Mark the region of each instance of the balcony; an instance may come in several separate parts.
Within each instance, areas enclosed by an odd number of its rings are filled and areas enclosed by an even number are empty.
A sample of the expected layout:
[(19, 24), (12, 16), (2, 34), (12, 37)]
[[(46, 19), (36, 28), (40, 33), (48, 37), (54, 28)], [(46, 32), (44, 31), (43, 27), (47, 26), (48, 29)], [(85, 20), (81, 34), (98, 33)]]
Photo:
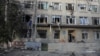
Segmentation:
[[(93, 28), (100, 29), (100, 25), (72, 25), (64, 24), (60, 24), (59, 26), (62, 28), (88, 28), (95, 29)], [(58, 25), (59, 24), (50, 24), (46, 23), (48, 24), (37, 24), (37, 27), (50, 27), (50, 25), (54, 28), (58, 28)], [(34, 23), (33, 26), (35, 25)]]

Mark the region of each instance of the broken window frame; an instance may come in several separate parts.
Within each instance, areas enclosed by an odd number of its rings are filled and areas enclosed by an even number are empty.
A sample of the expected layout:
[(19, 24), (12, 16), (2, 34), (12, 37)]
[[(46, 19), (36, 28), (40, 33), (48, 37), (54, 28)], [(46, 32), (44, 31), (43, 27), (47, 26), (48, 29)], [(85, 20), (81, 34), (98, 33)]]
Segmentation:
[(47, 22), (47, 18), (49, 18), (45, 15), (38, 15), (37, 18), (37, 23), (40, 24), (38, 23), (42, 24), (46, 24)]
[(54, 10), (61, 10), (61, 3), (59, 2), (52, 2), (53, 7), (51, 8)]
[[(66, 10), (74, 10), (74, 4), (73, 3), (66, 3)], [(69, 4), (71, 5), (69, 6)], [(70, 7), (71, 6), (71, 7)]]
[(78, 4), (78, 10), (81, 11), (87, 11), (87, 5), (85, 4)]

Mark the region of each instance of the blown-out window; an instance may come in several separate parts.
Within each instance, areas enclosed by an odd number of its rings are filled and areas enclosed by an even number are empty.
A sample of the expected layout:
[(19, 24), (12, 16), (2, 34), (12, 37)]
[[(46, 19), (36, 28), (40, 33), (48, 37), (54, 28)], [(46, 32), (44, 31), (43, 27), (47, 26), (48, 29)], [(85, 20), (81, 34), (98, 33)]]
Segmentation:
[(79, 11), (86, 11), (86, 8), (87, 10), (86, 4), (78, 4), (78, 7)]
[(38, 34), (37, 35), (38, 38), (46, 38), (47, 30), (37, 30)]
[(100, 25), (100, 18), (98, 17), (92, 17), (92, 24), (95, 25)]
[(68, 3), (66, 5), (66, 10), (74, 10), (74, 4)]
[(73, 16), (74, 17), (68, 16), (66, 16), (66, 23), (69, 24), (75, 24), (75, 17)]
[(37, 23), (45, 23), (43, 24), (47, 23), (47, 16), (43, 15), (39, 15), (37, 18)]
[(57, 2), (53, 2), (52, 5), (53, 5), (52, 8), (54, 10), (61, 10), (61, 4)]
[(29, 22), (32, 17), (32, 15), (26, 14), (24, 15), (23, 16), (23, 22)]

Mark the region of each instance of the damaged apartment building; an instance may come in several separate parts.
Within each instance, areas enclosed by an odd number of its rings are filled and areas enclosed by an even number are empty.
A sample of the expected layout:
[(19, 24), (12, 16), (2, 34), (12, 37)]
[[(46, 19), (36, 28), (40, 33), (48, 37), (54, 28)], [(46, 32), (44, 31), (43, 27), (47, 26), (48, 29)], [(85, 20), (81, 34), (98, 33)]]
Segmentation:
[[(70, 48), (74, 45), (77, 46), (78, 46), (78, 44), (76, 43), (88, 43), (84, 45), (90, 45), (90, 43), (96, 43), (100, 43), (100, 1), (98, 0), (18, 0), (21, 2), (22, 8), (22, 9), (25, 14), (23, 18), (23, 21), (27, 23), (27, 26), (28, 28), (29, 29), (25, 30), (23, 38), (27, 39), (31, 41), (40, 42), (41, 44), (41, 46), (45, 46), (46, 49), (47, 47), (47, 50), (51, 49), (49, 50), (58, 49), (56, 48), (61, 49), (61, 47), (64, 51), (63, 47), (64, 48), (66, 49), (68, 45), (70, 46), (72, 46), (68, 48)], [(94, 48), (96, 46), (93, 44)], [(66, 46), (61, 46), (61, 45), (65, 45)], [(63, 44), (60, 44), (61, 43)], [(79, 45), (80, 46), (81, 44)]]

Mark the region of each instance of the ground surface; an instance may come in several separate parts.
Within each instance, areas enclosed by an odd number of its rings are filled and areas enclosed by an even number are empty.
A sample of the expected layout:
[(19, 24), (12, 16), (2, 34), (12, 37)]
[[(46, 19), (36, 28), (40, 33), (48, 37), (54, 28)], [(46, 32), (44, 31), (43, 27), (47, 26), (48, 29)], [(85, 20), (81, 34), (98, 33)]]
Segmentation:
[(80, 53), (74, 52), (72, 55), (72, 52), (62, 53), (51, 52), (43, 51), (39, 51), (25, 50), (12, 50), (14, 51), (10, 51), (6, 53), (2, 54), (0, 54), (0, 56), (100, 56), (100, 52), (90, 53)]

